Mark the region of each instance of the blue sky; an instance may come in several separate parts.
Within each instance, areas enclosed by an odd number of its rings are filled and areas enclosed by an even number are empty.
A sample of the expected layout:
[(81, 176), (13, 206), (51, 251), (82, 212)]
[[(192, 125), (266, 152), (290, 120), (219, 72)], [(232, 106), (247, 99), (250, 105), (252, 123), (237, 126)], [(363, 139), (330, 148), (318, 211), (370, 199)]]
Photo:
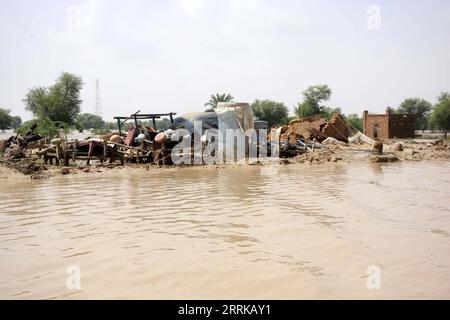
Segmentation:
[[(217, 92), (230, 92), (239, 102), (252, 102), (255, 98), (283, 101), (290, 109), (303, 98), (301, 94), (309, 85), (327, 83), (334, 93), (328, 105), (341, 108), (344, 113), (361, 113), (366, 109), (373, 112), (383, 112), (386, 106), (396, 107), (406, 97), (422, 97), (434, 103), (440, 91), (450, 91), (450, 1), (324, 1), (208, 0), (141, 1), (97, 0), (74, 1), (39, 0), (0, 0), (0, 105), (27, 119), (31, 118), (22, 101), (29, 87), (51, 85), (62, 70), (80, 75), (84, 81), (82, 112), (92, 112), (95, 101), (95, 79), (99, 77), (104, 118), (110, 121), (113, 115), (131, 113), (139, 109), (148, 113), (174, 111), (180, 113), (202, 110), (210, 94)], [(379, 20), (370, 9), (375, 5), (379, 9)], [(367, 25), (374, 18), (376, 22), (376, 28)]]

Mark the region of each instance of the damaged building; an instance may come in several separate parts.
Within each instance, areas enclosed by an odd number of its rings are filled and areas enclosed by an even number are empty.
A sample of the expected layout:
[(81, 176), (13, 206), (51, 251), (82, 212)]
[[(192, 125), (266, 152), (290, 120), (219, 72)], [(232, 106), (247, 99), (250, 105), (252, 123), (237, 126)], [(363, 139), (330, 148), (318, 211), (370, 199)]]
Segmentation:
[(363, 116), (363, 124), (364, 134), (369, 137), (375, 139), (411, 138), (415, 137), (416, 119), (416, 114), (395, 114), (391, 108), (387, 106), (385, 114), (369, 114), (368, 111), (364, 111)]
[(348, 142), (349, 133), (349, 129), (343, 116), (337, 113), (331, 117), (329, 121), (319, 115), (312, 116), (293, 120), (287, 125), (281, 127), (281, 141), (288, 141), (291, 143), (295, 143), (298, 139), (302, 139), (305, 141), (311, 141), (315, 140), (321, 142), (327, 138), (331, 137), (346, 143)]

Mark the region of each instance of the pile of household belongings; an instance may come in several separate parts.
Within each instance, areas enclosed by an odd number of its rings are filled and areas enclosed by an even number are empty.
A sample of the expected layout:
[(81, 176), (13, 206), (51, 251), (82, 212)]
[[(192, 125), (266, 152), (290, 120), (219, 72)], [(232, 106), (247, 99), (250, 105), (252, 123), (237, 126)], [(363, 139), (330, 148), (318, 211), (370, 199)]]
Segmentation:
[(173, 123), (166, 132), (166, 139), (178, 129), (185, 129), (192, 135), (196, 129), (197, 130), (201, 129), (194, 127), (195, 122), (202, 123), (201, 132), (195, 132), (201, 136), (208, 136), (208, 133), (212, 133), (217, 134), (218, 131), (225, 137), (227, 128), (228, 129), (238, 130), (244, 133), (248, 129), (254, 128), (253, 113), (249, 103), (218, 103), (218, 105), (214, 112), (197, 112), (185, 114), (183, 116), (175, 118)]
[[(247, 130), (254, 128), (253, 111), (248, 103), (219, 103), (214, 112), (198, 112), (185, 114), (174, 119), (174, 123), (167, 130), (155, 137), (155, 141), (159, 144), (165, 146), (166, 153), (172, 149), (179, 141), (178, 139), (172, 140), (172, 135), (176, 134), (177, 129), (185, 129), (191, 135), (195, 135), (199, 136), (204, 147), (213, 141), (213, 137), (218, 137), (223, 140), (218, 141), (219, 144), (227, 144), (226, 135), (228, 129), (233, 129), (236, 135), (244, 135)], [(196, 127), (195, 123), (201, 123), (201, 127)], [(227, 147), (222, 147), (222, 150), (226, 151)]]

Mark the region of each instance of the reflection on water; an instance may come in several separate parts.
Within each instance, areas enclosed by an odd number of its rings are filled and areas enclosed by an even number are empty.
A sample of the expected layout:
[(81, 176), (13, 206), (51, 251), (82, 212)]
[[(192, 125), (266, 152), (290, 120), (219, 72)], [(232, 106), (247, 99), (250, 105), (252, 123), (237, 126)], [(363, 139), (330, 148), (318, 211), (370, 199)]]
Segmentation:
[[(448, 254), (450, 229), (450, 165), (419, 163), (378, 165), (362, 164), (312, 168), (295, 166), (281, 167), (277, 175), (262, 175), (260, 167), (213, 169), (192, 168), (155, 170), (127, 169), (95, 175), (84, 174), (56, 177), (46, 181), (18, 182), (3, 180), (0, 186), (1, 199), (0, 226), (0, 298), (288, 298), (450, 298), (450, 259)], [(382, 290), (368, 290), (366, 286), (366, 268), (375, 264), (382, 269)], [(81, 290), (68, 290), (66, 268), (71, 265), (81, 266)]]

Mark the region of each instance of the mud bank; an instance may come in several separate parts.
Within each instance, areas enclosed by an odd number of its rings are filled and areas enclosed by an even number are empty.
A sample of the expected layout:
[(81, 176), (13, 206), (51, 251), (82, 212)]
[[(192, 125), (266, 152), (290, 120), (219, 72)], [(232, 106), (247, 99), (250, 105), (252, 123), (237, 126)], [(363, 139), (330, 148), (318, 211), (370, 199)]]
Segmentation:
[[(279, 165), (300, 165), (304, 166), (333, 165), (342, 163), (351, 164), (357, 162), (393, 162), (398, 161), (413, 162), (417, 161), (438, 162), (450, 162), (450, 144), (441, 140), (433, 141), (426, 140), (415, 142), (393, 140), (383, 144), (382, 153), (378, 155), (373, 155), (373, 147), (367, 144), (349, 144), (342, 143), (330, 145), (321, 145), (313, 151), (304, 153), (291, 158), (280, 158)], [(198, 170), (215, 170), (244, 166), (235, 164), (231, 165), (194, 165), (166, 166), (151, 164), (128, 163), (123, 166), (117, 163), (109, 164), (94, 163), (90, 165), (80, 162), (67, 167), (59, 166), (45, 165), (41, 159), (24, 158), (11, 160), (0, 159), (0, 179), (46, 179), (61, 175), (67, 175), (84, 174), (105, 176), (109, 174), (114, 174), (119, 171), (128, 172), (141, 171), (181, 170), (185, 168), (194, 168)], [(258, 163), (250, 166), (271, 166), (266, 164)]]

